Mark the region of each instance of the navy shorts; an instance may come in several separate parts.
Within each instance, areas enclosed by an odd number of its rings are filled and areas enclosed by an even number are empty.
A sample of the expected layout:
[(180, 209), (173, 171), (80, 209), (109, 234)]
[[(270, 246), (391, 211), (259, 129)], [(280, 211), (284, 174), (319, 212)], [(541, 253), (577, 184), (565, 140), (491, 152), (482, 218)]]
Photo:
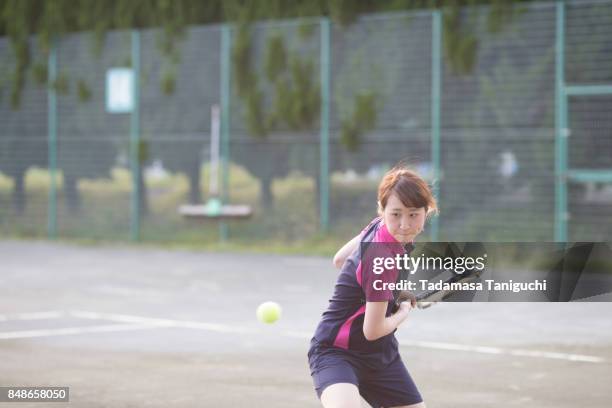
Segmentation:
[(342, 383), (350, 383), (357, 386), (360, 394), (372, 407), (388, 407), (417, 404), (423, 400), (415, 384), (399, 356), (387, 366), (375, 369), (362, 363), (358, 359), (341, 349), (330, 347), (313, 347), (308, 354), (311, 373), (317, 395), (319, 399), (325, 388), (333, 384)]

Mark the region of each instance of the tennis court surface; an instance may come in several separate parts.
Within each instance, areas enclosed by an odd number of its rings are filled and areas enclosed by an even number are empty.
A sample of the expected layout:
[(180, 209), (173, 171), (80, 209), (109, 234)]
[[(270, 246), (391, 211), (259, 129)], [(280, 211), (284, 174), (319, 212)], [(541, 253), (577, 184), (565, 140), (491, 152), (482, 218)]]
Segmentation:
[[(222, 407), (319, 407), (310, 377), (306, 357), (310, 337), (330, 296), (336, 275), (329, 259), (312, 257), (170, 251), (134, 246), (82, 246), (63, 243), (12, 241), (0, 241), (0, 386), (70, 386), (70, 407)], [(612, 303), (445, 303), (426, 310), (416, 310), (397, 332), (404, 361), (420, 388), (429, 407), (509, 407), (529, 405), (539, 407), (609, 407), (612, 366)], [(282, 320), (272, 325), (264, 325), (255, 319), (256, 305), (271, 299), (283, 306)], [(22, 403), (20, 407), (44, 405)]]

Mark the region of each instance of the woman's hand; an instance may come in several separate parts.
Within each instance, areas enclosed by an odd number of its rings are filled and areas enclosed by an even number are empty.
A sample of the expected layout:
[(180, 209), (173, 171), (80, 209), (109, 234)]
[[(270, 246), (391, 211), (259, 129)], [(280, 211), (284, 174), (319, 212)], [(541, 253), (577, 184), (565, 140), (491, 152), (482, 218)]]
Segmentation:
[(405, 315), (406, 318), (410, 310), (414, 308), (410, 302), (406, 301), (400, 303), (397, 314), (398, 313), (401, 313)]
[(415, 295), (412, 292), (404, 290), (405, 291), (401, 291), (398, 297), (398, 302), (409, 302), (410, 304), (413, 308), (417, 306), (417, 299)]
[(400, 303), (395, 315), (398, 318), (397, 327), (403, 323), (408, 317), (410, 310), (414, 308), (413, 307), (410, 302), (406, 301)]
[(387, 317), (386, 314), (388, 306), (388, 302), (381, 302), (366, 302), (363, 329), (364, 337), (369, 341), (373, 341), (391, 333), (407, 318), (412, 307), (410, 302), (402, 302), (395, 313)]

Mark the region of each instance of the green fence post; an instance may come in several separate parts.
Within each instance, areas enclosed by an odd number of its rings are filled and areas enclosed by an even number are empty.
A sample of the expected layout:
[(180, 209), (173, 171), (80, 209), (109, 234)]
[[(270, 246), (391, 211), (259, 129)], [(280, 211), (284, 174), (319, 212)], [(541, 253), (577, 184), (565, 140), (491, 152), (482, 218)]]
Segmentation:
[(47, 114), (48, 134), (48, 162), (50, 178), (50, 187), (48, 201), (48, 238), (53, 239), (57, 238), (57, 94), (54, 85), (57, 75), (57, 40), (53, 38), (51, 44), (48, 60), (48, 76), (47, 80), (48, 110)]
[(568, 217), (567, 198), (567, 139), (568, 135), (567, 122), (567, 97), (565, 93), (564, 62), (565, 64), (565, 5), (563, 1), (556, 2), (556, 81), (555, 104), (555, 221), (554, 238), (556, 242), (563, 242), (567, 240), (567, 221)]
[(330, 104), (330, 68), (331, 64), (330, 45), (330, 21), (326, 18), (321, 18), (320, 23), (321, 36), (320, 63), (321, 103), (320, 154), (320, 201), (319, 205), (320, 209), (320, 225), (323, 232), (327, 232), (329, 228), (329, 128)]
[[(222, 176), (221, 195), (221, 199), (223, 203), (227, 203), (229, 199), (229, 187), (230, 189), (229, 176), (230, 144), (230, 127), (231, 70), (231, 27), (228, 25), (223, 25), (221, 29), (221, 82), (220, 86), (221, 104), (220, 143), (221, 151), (221, 172)], [(219, 232), (221, 241), (226, 241), (229, 237), (229, 229), (226, 222), (220, 220), (219, 227)]]
[[(440, 184), (441, 170), (440, 145), (441, 139), (440, 128), (441, 124), (440, 120), (441, 112), (441, 40), (442, 38), (441, 11), (436, 9), (432, 14), (432, 52), (431, 91), (431, 154), (432, 170), (433, 192), (438, 201), (440, 198)], [(438, 241), (439, 237), (439, 216), (434, 216), (431, 220), (431, 234), (430, 241)]]
[(139, 183), (140, 161), (140, 77), (140, 32), (137, 30), (132, 30), (131, 36), (132, 84), (132, 89), (133, 105), (130, 120), (130, 143), (131, 161), (132, 183), (131, 216), (131, 236), (133, 241), (140, 241), (140, 222), (141, 218), (140, 207), (140, 188)]

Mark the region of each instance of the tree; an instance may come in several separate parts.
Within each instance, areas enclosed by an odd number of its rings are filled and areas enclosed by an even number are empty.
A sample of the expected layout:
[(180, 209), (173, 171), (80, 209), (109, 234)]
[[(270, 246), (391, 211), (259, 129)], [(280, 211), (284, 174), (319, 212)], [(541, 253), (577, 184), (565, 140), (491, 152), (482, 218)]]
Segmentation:
[[(443, 213), (447, 220), (461, 223), (474, 220), (465, 214), (481, 212), (480, 218), (492, 217), (488, 210), (501, 214), (508, 205), (503, 191), (510, 188), (513, 194), (522, 187), (528, 189), (534, 205), (552, 195), (552, 170), (554, 166), (554, 149), (550, 148), (553, 132), (538, 132), (539, 129), (553, 129), (554, 99), (554, 18), (544, 23), (541, 16), (522, 13), (516, 8), (514, 18), (492, 36), (482, 36), (487, 30), (484, 15), (474, 17), (474, 36), (479, 39), (479, 53), (471, 75), (459, 75), (450, 69), (446, 70), (444, 83), (449, 85), (444, 89), (443, 125), (448, 133), (444, 137), (442, 158), (444, 179), (441, 191), (443, 199)], [(508, 185), (503, 185), (504, 175), (500, 174), (501, 156), (511, 154), (519, 166), (506, 175)], [(535, 30), (549, 33), (549, 38), (537, 37), (539, 42), (531, 47), (519, 46), (536, 37)], [(489, 231), (479, 231), (486, 236)], [(547, 31), (542, 24), (548, 24)]]
[[(44, 71), (32, 58), (33, 45), (29, 41), (30, 35), (35, 34), (37, 39), (36, 48), (46, 61), (52, 40), (77, 31), (90, 31), (93, 35), (92, 49), (97, 53), (103, 52), (107, 33), (111, 30), (134, 28), (161, 27), (158, 48), (173, 65), (178, 57), (176, 46), (183, 37), (187, 25), (227, 21), (235, 22), (239, 27), (233, 52), (233, 65), (237, 94), (242, 100), (249, 134), (263, 141), (270, 132), (312, 132), (319, 122), (319, 91), (314, 59), (289, 51), (282, 36), (271, 36), (268, 42), (268, 65), (267, 86), (260, 83), (256, 65), (251, 60), (250, 25), (256, 20), (290, 18), (310, 16), (328, 16), (341, 26), (348, 27), (356, 21), (359, 15), (373, 12), (405, 10), (428, 7), (446, 7), (444, 20), (445, 38), (445, 57), (458, 73), (469, 73), (476, 55), (478, 43), (468, 30), (469, 22), (461, 17), (461, 6), (488, 3), (484, 0), (432, 1), (397, 0), (390, 2), (351, 0), (323, 2), (304, 0), (289, 2), (281, 0), (220, 0), (204, 2), (196, 0), (110, 0), (106, 1), (78, 0), (48, 0), (42, 3), (36, 0), (0, 0), (0, 35), (8, 35), (15, 55), (12, 79), (10, 83), (10, 100), (13, 107), (18, 109), (29, 72)], [(343, 118), (343, 142), (348, 149), (357, 149), (361, 134), (372, 129), (380, 103), (378, 94), (365, 92), (355, 94), (352, 113)], [(503, 25), (512, 8), (506, 0), (493, 0), (488, 17), (490, 29), (495, 30)], [(277, 163), (272, 176), (262, 169), (263, 197), (272, 198), (269, 189), (272, 178), (284, 175), (287, 170)], [(87, 95), (88, 84), (83, 79), (66, 76), (64, 82), (67, 88), (78, 89), (79, 94)], [(67, 168), (67, 194), (78, 208), (72, 171)], [(175, 86), (172, 77), (165, 76), (161, 81), (170, 94)], [(190, 164), (188, 172), (194, 176), (194, 166)], [(279, 157), (285, 156), (279, 146)], [(100, 169), (87, 173), (93, 176)], [(192, 186), (199, 184), (192, 178)]]
[(16, 214), (22, 214), (27, 206), (27, 197), (25, 187), (25, 177), (27, 170), (32, 166), (47, 167), (48, 157), (46, 127), (46, 119), (44, 107), (45, 99), (45, 91), (30, 85), (24, 89), (24, 97), (28, 102), (29, 108), (19, 112), (15, 112), (11, 109), (6, 90), (10, 87), (8, 71), (7, 62), (11, 61), (11, 55), (5, 40), (0, 38), (0, 49), (7, 53), (9, 58), (0, 58), (0, 170), (14, 180), (12, 196), (13, 206)]

